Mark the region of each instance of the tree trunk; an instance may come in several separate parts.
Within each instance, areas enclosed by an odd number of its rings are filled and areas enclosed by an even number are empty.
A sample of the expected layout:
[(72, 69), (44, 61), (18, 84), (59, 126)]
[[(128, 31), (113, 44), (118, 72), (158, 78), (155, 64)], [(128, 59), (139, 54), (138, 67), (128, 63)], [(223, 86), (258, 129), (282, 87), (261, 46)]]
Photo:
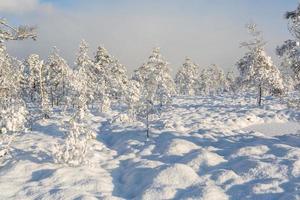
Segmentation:
[(149, 138), (149, 113), (147, 113), (146, 122), (146, 128), (147, 130), (146, 129), (147, 134), (147, 138)]
[(262, 87), (260, 83), (259, 88), (258, 97), (257, 102), (260, 107), (262, 104)]
[(146, 122), (146, 127), (147, 131), (146, 129), (147, 135), (147, 139), (148, 139), (150, 134), (148, 133), (150, 132), (149, 127), (149, 116), (150, 112), (149, 111), (149, 106), (147, 101), (147, 109)]
[(51, 90), (50, 94), (51, 92), (51, 106), (53, 109), (54, 105), (54, 94), (53, 96), (52, 86), (50, 90)]

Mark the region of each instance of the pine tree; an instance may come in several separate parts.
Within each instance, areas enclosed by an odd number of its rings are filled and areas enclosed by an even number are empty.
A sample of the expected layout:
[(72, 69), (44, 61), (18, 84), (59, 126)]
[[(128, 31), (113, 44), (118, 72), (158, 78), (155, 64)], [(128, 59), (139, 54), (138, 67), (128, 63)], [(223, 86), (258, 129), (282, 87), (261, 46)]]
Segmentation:
[(138, 83), (140, 93), (140, 97), (136, 107), (136, 115), (139, 120), (145, 123), (147, 132), (147, 137), (149, 137), (150, 127), (150, 118), (152, 114), (157, 114), (157, 111), (161, 109), (163, 105), (169, 104), (172, 100), (172, 96), (176, 94), (175, 84), (170, 74), (170, 70), (167, 63), (161, 55), (159, 48), (155, 48), (146, 63), (142, 65), (139, 69), (135, 70), (132, 80), (137, 81)]
[(28, 58), (25, 63), (26, 69), (25, 71), (27, 79), (26, 84), (28, 84), (28, 86), (24, 88), (29, 88), (29, 90), (30, 100), (33, 105), (33, 109), (39, 109), (43, 116), (43, 118), (49, 118), (50, 116), (50, 104), (49, 97), (47, 89), (47, 83), (48, 71), (42, 59), (41, 61), (39, 55), (35, 54), (31, 54)]
[(191, 59), (187, 58), (186, 58), (185, 62), (182, 67), (177, 73), (175, 79), (176, 86), (177, 90), (178, 93), (182, 95), (195, 95), (196, 92), (195, 92), (198, 75), (198, 66), (191, 61)]
[(47, 62), (46, 63), (46, 67), (48, 71), (48, 77), (47, 86), (50, 96), (52, 108), (56, 103), (57, 107), (62, 102), (66, 103), (66, 99), (68, 94), (69, 84), (69, 83), (68, 79), (70, 74), (70, 69), (66, 61), (59, 55), (58, 50), (58, 49), (54, 47), (53, 51), (48, 58)]
[(35, 29), (31, 27), (26, 26), (22, 26), (15, 28), (9, 25), (4, 19), (0, 19), (0, 159), (9, 153), (10, 146), (17, 134), (24, 130), (26, 121), (27, 110), (24, 102), (22, 98), (21, 81), (23, 77), (21, 73), (23, 67), (20, 62), (15, 59), (11, 58), (8, 54), (5, 47), (4, 42), (8, 40), (22, 40), (28, 38), (36, 39)]
[(73, 73), (74, 81), (73, 80), (71, 84), (72, 84), (73, 102), (77, 102), (74, 100), (77, 99), (80, 94), (78, 89), (78, 83), (80, 83), (80, 77), (85, 77), (87, 78), (83, 78), (85, 84), (87, 88), (86, 87), (85, 97), (87, 100), (87, 104), (89, 105), (94, 103), (95, 98), (95, 94), (97, 90), (97, 89), (101, 83), (96, 84), (95, 81), (96, 77), (91, 73), (91, 69), (92, 69), (94, 64), (88, 54), (89, 47), (86, 41), (82, 40), (79, 47), (79, 51), (76, 58), (74, 74)]
[(111, 73), (110, 84), (111, 89), (110, 93), (112, 97), (120, 102), (120, 103), (125, 102), (125, 98), (126, 92), (128, 89), (128, 82), (129, 82), (126, 69), (122, 64), (120, 64), (118, 60), (115, 60), (115, 61), (111, 68), (110, 73)]
[(226, 78), (225, 77), (223, 70), (215, 65), (214, 65), (202, 70), (199, 74), (199, 75), (196, 86), (196, 94), (199, 95), (203, 94), (208, 95), (208, 94), (213, 95), (221, 93), (225, 91)]
[(149, 99), (154, 105), (158, 105), (162, 106), (171, 102), (172, 96), (176, 94), (175, 84), (171, 76), (170, 71), (168, 64), (164, 59), (160, 53), (160, 48), (155, 48), (149, 58), (147, 62), (140, 67), (134, 74), (133, 79), (139, 81), (143, 90), (145, 90)]
[(27, 114), (27, 110), (24, 102), (21, 96), (20, 77), (20, 62), (14, 59), (9, 56), (3, 43), (0, 43), (0, 106), (0, 158), (7, 154), (9, 151), (10, 144), (12, 143), (17, 134), (25, 129), (26, 118)]
[(100, 83), (101, 83), (101, 88), (99, 88), (99, 95), (98, 93), (99, 98), (103, 101), (114, 98), (112, 96), (112, 90), (111, 81), (112, 79), (111, 74), (111, 70), (113, 63), (113, 59), (106, 49), (102, 47), (98, 47), (94, 60), (94, 64), (95, 68), (94, 68), (93, 72), (97, 78), (98, 79), (94, 81)]
[(224, 91), (227, 92), (235, 92), (236, 90), (236, 85), (235, 87), (236, 81), (236, 79), (233, 72), (231, 71), (227, 72), (227, 73), (225, 77), (224, 86)]
[(134, 80), (129, 80), (127, 89), (125, 95), (125, 102), (127, 106), (128, 115), (130, 119), (136, 119), (137, 115), (136, 117), (137, 112), (136, 112), (138, 104), (140, 100), (141, 94), (141, 87), (139, 82)]
[(248, 49), (248, 51), (244, 57), (237, 63), (238, 71), (239, 69), (240, 75), (239, 80), (241, 84), (245, 84), (249, 86), (255, 86), (258, 90), (258, 94), (257, 99), (258, 105), (262, 105), (262, 96), (264, 90), (271, 92), (273, 94), (278, 94), (282, 93), (283, 89), (283, 85), (281, 76), (280, 72), (271, 60), (271, 58), (267, 56), (264, 50), (265, 43), (262, 38), (261, 33), (257, 29), (255, 23), (247, 26), (248, 30), (250, 34), (253, 38), (253, 40), (249, 42), (245, 42), (241, 44), (243, 48), (244, 47)]
[(282, 62), (281, 62), (283, 77), (284, 81), (285, 91), (291, 91), (298, 87), (299, 87), (300, 79), (300, 27), (299, 29), (300, 21), (300, 3), (296, 10), (289, 12), (287, 12), (285, 16), (288, 21), (288, 27), (290, 32), (294, 38), (295, 39), (290, 39), (286, 41), (282, 45), (277, 47), (276, 51), (277, 55), (281, 58)]
[(84, 70), (79, 70), (75, 80), (73, 84), (77, 91), (79, 95), (77, 100), (78, 106), (75, 113), (70, 120), (66, 122), (65, 129), (66, 137), (64, 142), (62, 145), (58, 145), (54, 148), (53, 153), (54, 158), (55, 162), (59, 163), (63, 163), (75, 167), (84, 164), (88, 163), (88, 154), (91, 149), (90, 140), (95, 138), (96, 136), (95, 132), (91, 128), (88, 123), (89, 118), (90, 118), (88, 110), (88, 97), (89, 89), (87, 84), (88, 78), (87, 74), (82, 72)]
[(103, 89), (101, 91), (100, 96), (104, 102), (108, 105), (109, 102), (113, 103), (114, 102), (120, 103), (124, 103), (124, 98), (127, 88), (128, 81), (127, 72), (125, 67), (119, 63), (119, 61), (115, 59), (110, 55), (106, 49), (100, 46), (101, 47), (98, 47), (94, 61), (95, 65), (95, 75), (96, 73), (98, 78), (97, 82), (102, 84), (103, 85)]

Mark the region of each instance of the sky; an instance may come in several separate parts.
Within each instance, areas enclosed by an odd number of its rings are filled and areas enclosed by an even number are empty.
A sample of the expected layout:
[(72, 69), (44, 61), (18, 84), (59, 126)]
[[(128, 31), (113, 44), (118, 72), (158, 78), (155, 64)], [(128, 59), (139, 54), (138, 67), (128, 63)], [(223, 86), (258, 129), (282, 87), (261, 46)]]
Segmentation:
[(0, 15), (15, 25), (26, 24), (38, 26), (38, 41), (7, 42), (8, 52), (22, 60), (32, 53), (38, 54), (45, 60), (54, 46), (60, 49), (60, 53), (68, 62), (72, 66), (74, 62), (80, 41), (84, 39), (90, 44), (90, 57), (95, 54), (96, 48), (100, 45), (104, 47), (115, 57), (131, 71), (146, 61), (154, 47), (160, 47), (163, 55), (170, 64), (173, 74), (181, 66), (187, 56), (203, 68), (215, 64), (227, 70), (233, 70), (238, 59), (244, 54), (245, 50), (240, 48), (240, 43), (249, 39), (245, 26), (248, 23), (256, 23), (262, 32), (267, 43), (266, 51), (278, 63), (280, 63), (274, 52), (276, 47), (291, 37), (287, 29), (287, 24), (283, 16), (286, 11), (293, 10), (297, 7), (298, 0), (0, 0)]

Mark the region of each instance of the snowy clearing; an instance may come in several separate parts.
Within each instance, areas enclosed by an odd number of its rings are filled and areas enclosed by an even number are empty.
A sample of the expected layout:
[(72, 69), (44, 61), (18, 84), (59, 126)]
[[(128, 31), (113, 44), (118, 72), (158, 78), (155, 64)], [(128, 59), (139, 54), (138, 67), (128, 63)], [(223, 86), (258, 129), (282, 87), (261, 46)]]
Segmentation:
[[(232, 199), (236, 200), (245, 199), (300, 199), (300, 135), (295, 132), (299, 126), (294, 122), (288, 122), (297, 120), (299, 113), (291, 111), (275, 101), (266, 101), (264, 108), (259, 108), (253, 104), (256, 99), (246, 98), (219, 97), (188, 97), (175, 99), (173, 105), (164, 112), (159, 119), (153, 121), (151, 128), (151, 137), (147, 142), (144, 129), (139, 124), (133, 125), (110, 123), (112, 117), (95, 114), (90, 120), (91, 126), (98, 132), (97, 138), (93, 143), (94, 153), (90, 165), (75, 168), (54, 164), (51, 155), (51, 150), (57, 142), (62, 142), (63, 134), (59, 128), (62, 118), (58, 115), (53, 119), (46, 122), (41, 121), (35, 126), (33, 131), (22, 135), (13, 145), (12, 159), (7, 161), (0, 169), (0, 199), (153, 199), (198, 199), (213, 200)], [(272, 131), (257, 131), (265, 121)], [(282, 122), (285, 126), (281, 129), (267, 122)], [(279, 134), (280, 130), (284, 131), (284, 135)], [(290, 131), (295, 134), (286, 134)]]

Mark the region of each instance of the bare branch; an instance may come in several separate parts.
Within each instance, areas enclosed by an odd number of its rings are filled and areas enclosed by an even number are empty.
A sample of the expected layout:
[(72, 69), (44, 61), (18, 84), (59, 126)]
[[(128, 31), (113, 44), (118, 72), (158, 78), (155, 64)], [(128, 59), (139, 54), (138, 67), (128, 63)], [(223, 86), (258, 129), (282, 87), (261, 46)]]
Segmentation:
[(36, 29), (36, 27), (26, 26), (20, 26), (16, 28), (8, 24), (5, 19), (1, 18), (0, 21), (0, 41), (2, 42), (6, 40), (18, 40), (31, 39), (36, 40), (37, 36)]

